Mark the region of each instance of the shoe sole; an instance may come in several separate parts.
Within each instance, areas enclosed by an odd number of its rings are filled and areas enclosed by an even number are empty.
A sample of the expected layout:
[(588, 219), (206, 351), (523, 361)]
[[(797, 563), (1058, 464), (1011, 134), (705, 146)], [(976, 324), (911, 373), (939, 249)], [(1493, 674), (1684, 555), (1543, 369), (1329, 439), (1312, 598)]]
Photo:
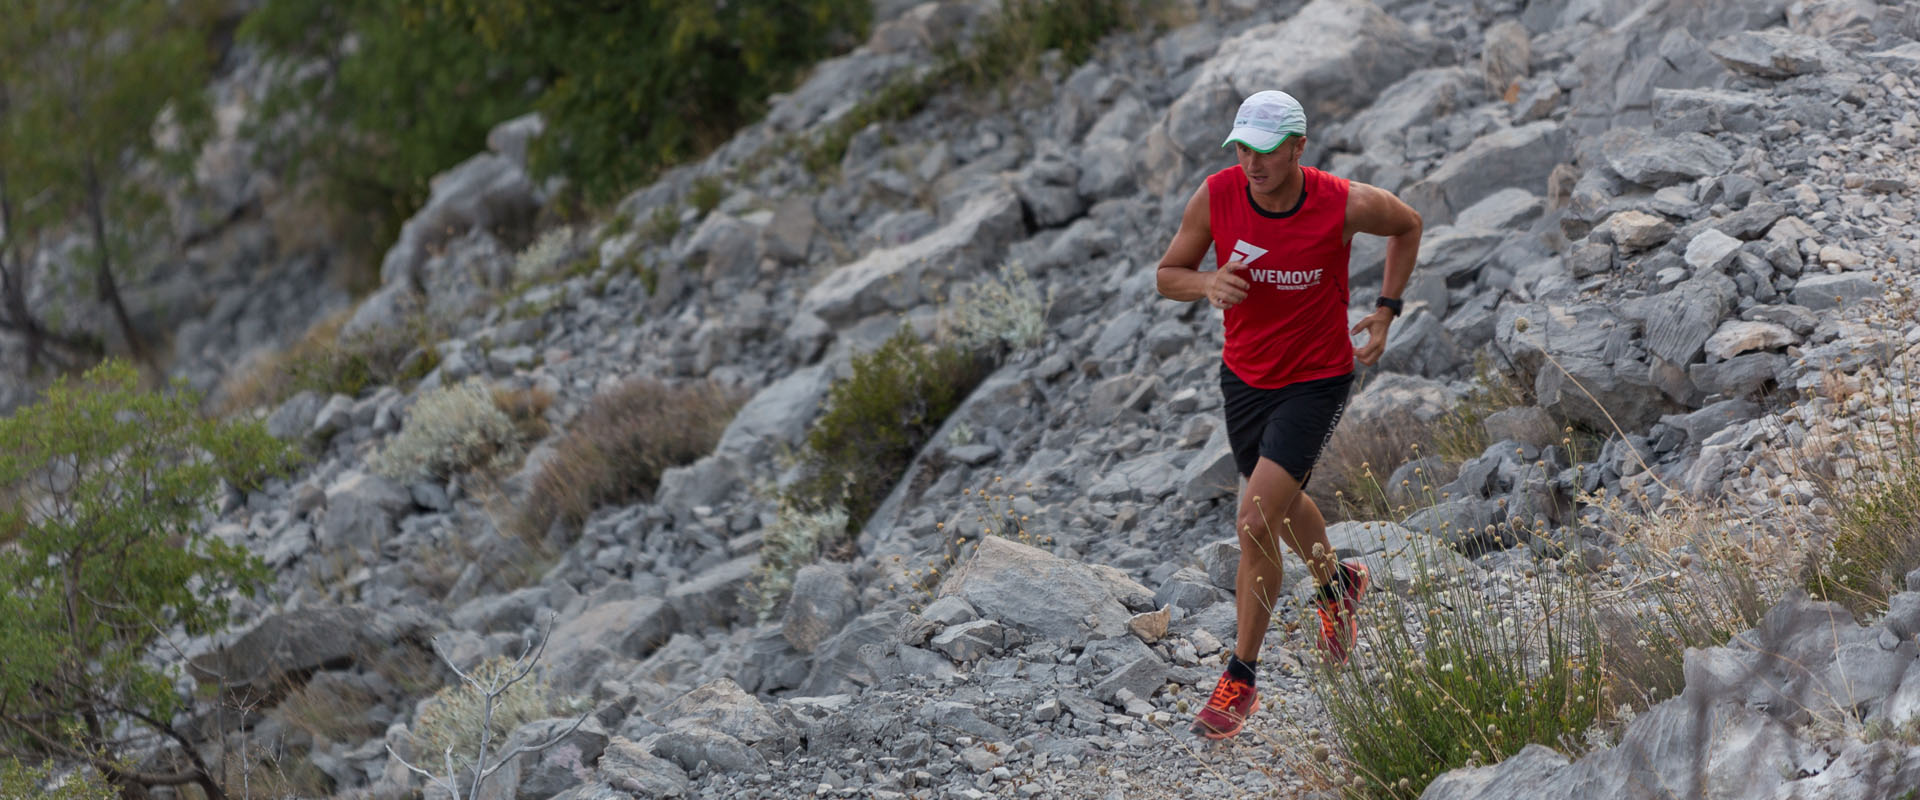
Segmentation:
[(1243, 730), (1246, 718), (1249, 718), (1260, 710), (1260, 701), (1256, 698), (1246, 715), (1230, 730), (1222, 731), (1215, 731), (1196, 722), (1191, 728), (1192, 732), (1210, 740), (1220, 740), (1233, 737)]

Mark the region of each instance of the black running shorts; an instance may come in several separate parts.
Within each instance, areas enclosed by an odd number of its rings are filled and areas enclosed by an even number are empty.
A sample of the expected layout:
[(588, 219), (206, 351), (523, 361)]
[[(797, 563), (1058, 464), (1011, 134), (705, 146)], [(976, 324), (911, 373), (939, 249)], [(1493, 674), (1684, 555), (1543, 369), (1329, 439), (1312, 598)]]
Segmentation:
[(1278, 389), (1263, 389), (1247, 385), (1222, 362), (1220, 373), (1228, 438), (1240, 475), (1249, 478), (1261, 456), (1273, 461), (1304, 486), (1344, 410), (1354, 377), (1352, 373), (1290, 384)]

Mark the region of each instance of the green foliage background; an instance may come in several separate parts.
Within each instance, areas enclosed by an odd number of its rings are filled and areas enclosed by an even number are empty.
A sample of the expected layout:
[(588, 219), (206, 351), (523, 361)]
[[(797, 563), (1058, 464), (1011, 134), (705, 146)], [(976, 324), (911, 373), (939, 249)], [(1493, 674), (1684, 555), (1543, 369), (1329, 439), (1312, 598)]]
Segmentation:
[(480, 151), (489, 127), (528, 110), (541, 110), (549, 126), (531, 153), (536, 172), (568, 175), (588, 202), (605, 201), (670, 164), (703, 153), (762, 112), (767, 95), (790, 87), (800, 72), (822, 58), (858, 43), (870, 19), (870, 5), (860, 0), (733, 0), (725, 3), (659, 0), (607, 3), (554, 0), (269, 0), (244, 23), (240, 34), (285, 64), (289, 81), (270, 103), (272, 121), (257, 133), (294, 171), (310, 164), (326, 181), (335, 200), (374, 212), (362, 229), (381, 243), (391, 239), (399, 221), (426, 200), (429, 177)]
[[(108, 361), (77, 381), (57, 380), (40, 401), (0, 420), (0, 588), (0, 730), (0, 750), (57, 751), (63, 756), (114, 752), (122, 721), (155, 728), (167, 726), (182, 703), (169, 672), (145, 657), (160, 635), (177, 628), (192, 636), (219, 629), (229, 621), (228, 590), (249, 595), (267, 572), (256, 556), (207, 534), (206, 523), (223, 483), (246, 489), (291, 467), (296, 456), (255, 422), (210, 421), (199, 417), (197, 396), (178, 385), (168, 392), (142, 390), (135, 370), (123, 361)], [(77, 750), (52, 746), (77, 734)]]

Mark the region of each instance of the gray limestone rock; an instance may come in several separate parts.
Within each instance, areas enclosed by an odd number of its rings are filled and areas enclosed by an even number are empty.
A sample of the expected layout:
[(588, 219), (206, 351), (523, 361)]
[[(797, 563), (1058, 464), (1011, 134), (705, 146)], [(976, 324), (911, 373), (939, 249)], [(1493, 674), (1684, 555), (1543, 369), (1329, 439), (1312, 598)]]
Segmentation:
[(1438, 314), (1423, 306), (1412, 310), (1393, 322), (1389, 333), (1387, 345), (1378, 363), (1380, 369), (1429, 377), (1443, 377), (1451, 374), (1466, 362), (1466, 357), (1454, 343), (1451, 333), (1442, 325)]
[(537, 798), (550, 798), (581, 783), (604, 752), (610, 739), (597, 720), (589, 716), (569, 732), (575, 719), (551, 719), (528, 722), (510, 733), (501, 752), (510, 752), (523, 747), (531, 748), (551, 742), (546, 748), (523, 753), (515, 758), (512, 767), (499, 773), (498, 786), (515, 786), (514, 800), (533, 800)]
[(1844, 272), (1836, 274), (1822, 273), (1801, 276), (1790, 294), (1794, 303), (1816, 311), (1822, 311), (1852, 305), (1862, 301), (1881, 297), (1883, 288), (1870, 273), (1856, 272)]
[[(1225, 576), (1226, 587), (1220, 587), (1214, 573), (1221, 568), (1222, 562), (1217, 561), (1205, 573), (1194, 567), (1184, 567), (1177, 571), (1164, 582), (1154, 596), (1154, 602), (1181, 609), (1186, 613), (1198, 611), (1223, 601), (1234, 586), (1234, 580), (1231, 573)], [(1239, 549), (1235, 547), (1232, 569), (1237, 570)]]
[(667, 759), (661, 758), (637, 743), (623, 737), (615, 736), (607, 743), (597, 766), (598, 776), (610, 788), (642, 797), (657, 798), (674, 798), (687, 796), (690, 787), (686, 771), (677, 764)]
[(1801, 337), (1786, 327), (1775, 323), (1756, 321), (1728, 320), (1722, 324), (1705, 343), (1706, 354), (1713, 360), (1724, 361), (1749, 352), (1778, 350), (1801, 342)]
[(815, 563), (802, 567), (795, 575), (791, 592), (782, 619), (782, 633), (800, 653), (811, 653), (824, 640), (859, 613), (859, 604), (856, 589), (849, 577), (848, 566), (836, 563)]
[(1497, 442), (1507, 440), (1519, 441), (1535, 448), (1543, 448), (1561, 440), (1561, 431), (1547, 411), (1536, 405), (1504, 409), (1489, 415), (1482, 422), (1490, 440)]
[(474, 230), (503, 230), (527, 224), (540, 205), (539, 192), (522, 167), (506, 156), (483, 152), (433, 178), (427, 203), (403, 225), (398, 239), (383, 258), (380, 278), (387, 287), (420, 282), (419, 267), (432, 253), (443, 248), (450, 238)]
[(1847, 60), (1836, 48), (1816, 38), (1776, 29), (1760, 31), (1742, 31), (1713, 41), (1708, 48), (1711, 55), (1729, 69), (1744, 74), (1764, 78), (1783, 79), (1801, 75), (1826, 72), (1845, 67)]
[(406, 647), (426, 655), (435, 624), (426, 616), (411, 609), (380, 610), (357, 606), (314, 606), (265, 617), (226, 647), (190, 660), (186, 671), (200, 684), (217, 687), (235, 697), (249, 697), (253, 703), (292, 690), (289, 680), (300, 680), (317, 671), (342, 669)]
[(548, 635), (542, 665), (557, 687), (566, 692), (581, 688), (600, 666), (616, 658), (637, 660), (646, 657), (663, 644), (679, 625), (672, 610), (663, 600), (653, 597), (611, 602), (596, 606), (561, 624)]
[(722, 625), (741, 620), (746, 613), (739, 597), (749, 582), (760, 560), (759, 553), (751, 553), (723, 563), (669, 589), (665, 598), (676, 619), (687, 625)]
[(400, 487), (378, 476), (350, 470), (342, 475), (326, 490), (326, 508), (317, 526), (317, 543), (323, 551), (347, 551), (350, 557), (364, 559), (372, 557), (395, 534), (397, 518), (412, 508), (412, 496)]
[(870, 315), (890, 311), (904, 311), (940, 297), (950, 283), (967, 279), (998, 259), (1008, 243), (1024, 233), (1021, 198), (1006, 187), (973, 194), (951, 220), (931, 233), (905, 245), (879, 250), (839, 269), (806, 293), (800, 309), (841, 328)]
[(1204, 446), (1188, 462), (1180, 474), (1178, 482), (1182, 498), (1190, 502), (1203, 502), (1231, 497), (1237, 492), (1240, 478), (1227, 436), (1224, 425), (1216, 425)]
[(1710, 228), (1701, 232), (1688, 242), (1684, 255), (1687, 265), (1695, 270), (1723, 270), (1734, 258), (1741, 248), (1741, 241), (1718, 230)]
[(987, 537), (979, 541), (972, 555), (940, 584), (937, 596), (957, 596), (971, 603), (983, 616), (1056, 642), (1083, 642), (1093, 635), (1111, 636), (1123, 634), (1130, 613), (1114, 595), (1109, 582), (1083, 565), (1054, 556), (1050, 553), (999, 537)]
[(1557, 123), (1543, 120), (1518, 127), (1502, 129), (1477, 139), (1464, 149), (1451, 154), (1425, 178), (1402, 192), (1401, 197), (1421, 215), (1428, 226), (1436, 226), (1453, 220), (1456, 214), (1503, 189), (1516, 187), (1530, 191), (1545, 191), (1547, 175), (1570, 155), (1568, 138)]
[(1443, 57), (1440, 42), (1395, 19), (1367, 0), (1314, 0), (1282, 22), (1254, 26), (1220, 44), (1189, 87), (1173, 104), (1157, 130), (1166, 133), (1184, 158), (1202, 164), (1216, 153), (1238, 102), (1254, 92), (1281, 86), (1304, 104), (1310, 131), (1316, 120), (1339, 119), (1366, 107), (1379, 93), (1412, 70), (1438, 63)]
[(1629, 181), (1654, 188), (1721, 174), (1732, 167), (1735, 156), (1731, 151), (1710, 137), (1695, 133), (1683, 133), (1670, 137), (1650, 135), (1633, 128), (1615, 128), (1600, 136), (1601, 151), (1608, 167)]
[(268, 432), (276, 438), (286, 441), (299, 441), (308, 435), (313, 428), (315, 419), (326, 399), (312, 390), (303, 390), (282, 403), (268, 418), (266, 424)]

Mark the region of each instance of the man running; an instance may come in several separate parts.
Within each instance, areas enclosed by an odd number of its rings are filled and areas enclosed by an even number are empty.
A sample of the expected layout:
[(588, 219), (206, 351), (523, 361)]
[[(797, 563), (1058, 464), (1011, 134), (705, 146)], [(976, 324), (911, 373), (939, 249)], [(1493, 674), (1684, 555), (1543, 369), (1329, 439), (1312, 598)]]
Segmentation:
[[(1299, 165), (1306, 142), (1305, 115), (1298, 101), (1282, 91), (1262, 91), (1244, 100), (1225, 143), (1236, 148), (1239, 164), (1211, 175), (1189, 200), (1177, 232), (1157, 268), (1157, 288), (1166, 298), (1186, 302), (1204, 299), (1224, 313), (1225, 341), (1220, 377), (1231, 449), (1244, 480), (1236, 521), (1241, 552), (1235, 587), (1237, 626), (1234, 654), (1192, 730), (1214, 740), (1234, 736), (1259, 706), (1255, 686), (1257, 659), (1282, 584), (1281, 542), (1304, 561), (1318, 586), (1319, 648), (1330, 663), (1345, 664), (1357, 629), (1355, 614), (1370, 581), (1363, 565), (1338, 562), (1326, 537), (1324, 517), (1304, 491), (1315, 462), (1340, 417), (1353, 381), (1354, 361), (1370, 366), (1378, 361), (1415, 262), (1422, 229), (1420, 216), (1391, 192)], [(1356, 232), (1389, 237), (1382, 290), (1375, 311), (1348, 329), (1350, 243)], [(1218, 268), (1203, 273), (1196, 268), (1211, 243)], [(1350, 337), (1365, 331), (1368, 341), (1356, 350)]]

